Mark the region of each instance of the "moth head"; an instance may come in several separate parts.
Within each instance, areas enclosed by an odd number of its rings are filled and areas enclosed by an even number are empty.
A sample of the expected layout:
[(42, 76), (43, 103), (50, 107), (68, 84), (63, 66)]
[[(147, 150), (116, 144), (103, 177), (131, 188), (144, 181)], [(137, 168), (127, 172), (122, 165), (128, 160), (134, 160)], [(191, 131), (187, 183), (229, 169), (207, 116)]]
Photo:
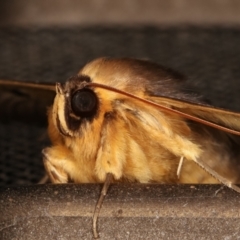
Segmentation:
[[(170, 92), (169, 87), (170, 81), (178, 76), (173, 73), (166, 70), (155, 64), (148, 61), (124, 58), (120, 59), (105, 58), (101, 58), (91, 62), (82, 68), (78, 74), (78, 75), (71, 78), (64, 84), (56, 84), (56, 95), (53, 107), (53, 122), (55, 126), (62, 135), (69, 136), (78, 136), (82, 135), (83, 131), (89, 130), (91, 123), (98, 120), (99, 127), (106, 116), (115, 112), (116, 112), (116, 105), (125, 101), (134, 101), (127, 97), (119, 94), (116, 92), (95, 87), (91, 87), (91, 83), (96, 83), (122, 90), (136, 95), (143, 98), (148, 97), (151, 92), (153, 96), (155, 91)], [(154, 88), (157, 81), (161, 80), (163, 84), (157, 84), (158, 89)]]
[(96, 92), (92, 89), (85, 85), (92, 80), (87, 76), (79, 75), (71, 78), (64, 84), (56, 83), (56, 95), (53, 106), (52, 115), (53, 121), (55, 126), (62, 135), (71, 137), (75, 136), (79, 136), (81, 133), (81, 127), (84, 125), (89, 124), (97, 117), (99, 110), (99, 99)]
[[(93, 122), (98, 122), (96, 125), (100, 126), (102, 121), (104, 120), (104, 116), (113, 111), (114, 106), (114, 102), (118, 100), (118, 94), (114, 92), (89, 86), (89, 83), (98, 83), (114, 87), (121, 89), (125, 89), (128, 82), (127, 76), (129, 75), (128, 71), (122, 71), (121, 64), (103, 59), (98, 59), (88, 64), (75, 76), (67, 80), (65, 84), (56, 83), (56, 95), (52, 110), (52, 121), (57, 129), (63, 136), (76, 137), (82, 136), (84, 132), (91, 130), (93, 131)], [(99, 129), (99, 127), (95, 126), (94, 130)]]

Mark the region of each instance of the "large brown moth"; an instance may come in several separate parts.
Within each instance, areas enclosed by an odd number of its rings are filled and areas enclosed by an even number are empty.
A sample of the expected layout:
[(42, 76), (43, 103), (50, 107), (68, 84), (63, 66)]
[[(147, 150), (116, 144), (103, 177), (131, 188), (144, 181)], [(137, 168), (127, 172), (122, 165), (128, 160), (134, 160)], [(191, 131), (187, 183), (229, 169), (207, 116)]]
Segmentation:
[(0, 81), (1, 88), (12, 87), (16, 86), (22, 89), (28, 89), (37, 88), (41, 91), (49, 91), (50, 98), (56, 93), (53, 105), (48, 110), (48, 131), (52, 146), (43, 150), (44, 164), (51, 181), (55, 183), (104, 183), (103, 189), (94, 213), (93, 222), (93, 229), (94, 237), (98, 236), (96, 223), (102, 202), (111, 182), (170, 183), (216, 183), (220, 182), (240, 193), (240, 188), (235, 185), (240, 179), (240, 113), (219, 109), (204, 103), (199, 96), (184, 91), (184, 82), (179, 74), (169, 69), (149, 61), (124, 58), (118, 59), (102, 58), (91, 62), (81, 69), (77, 75), (72, 77), (64, 84), (57, 83), (56, 87), (51, 84), (37, 84), (22, 82)]

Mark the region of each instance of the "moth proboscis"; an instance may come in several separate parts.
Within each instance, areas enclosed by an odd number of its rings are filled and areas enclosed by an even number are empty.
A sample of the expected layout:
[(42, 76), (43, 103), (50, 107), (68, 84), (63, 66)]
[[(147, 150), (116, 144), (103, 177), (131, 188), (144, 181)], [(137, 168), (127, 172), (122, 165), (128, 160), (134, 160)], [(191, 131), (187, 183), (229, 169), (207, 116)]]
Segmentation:
[[(240, 180), (240, 166), (239, 162), (240, 152), (240, 113), (219, 109), (207, 104), (197, 95), (185, 91), (185, 83), (179, 74), (169, 69), (149, 61), (125, 58), (120, 59), (106, 58), (101, 58), (87, 64), (77, 75), (72, 77), (64, 84), (57, 83), (56, 88), (56, 94), (53, 104), (48, 110), (48, 131), (52, 146), (43, 150), (45, 168), (50, 178), (53, 183), (67, 183), (71, 181), (77, 183), (105, 183), (95, 210), (93, 220), (93, 229), (94, 237), (98, 237), (97, 226), (97, 220), (104, 197), (111, 182), (170, 183), (216, 183), (220, 182), (240, 193), (240, 188), (235, 185)], [(44, 91), (48, 90), (54, 95), (55, 87), (52, 85), (15, 82), (19, 87), (32, 89), (36, 86)], [(0, 85), (11, 86), (10, 81), (0, 81)], [(179, 162), (184, 159), (183, 165), (179, 168)]]

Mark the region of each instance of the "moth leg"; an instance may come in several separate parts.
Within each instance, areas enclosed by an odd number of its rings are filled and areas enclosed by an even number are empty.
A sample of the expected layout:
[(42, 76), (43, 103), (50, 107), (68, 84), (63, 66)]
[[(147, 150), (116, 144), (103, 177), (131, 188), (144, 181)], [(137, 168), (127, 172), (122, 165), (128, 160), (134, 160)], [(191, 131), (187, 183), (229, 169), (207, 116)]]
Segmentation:
[(113, 179), (113, 174), (109, 173), (107, 173), (105, 182), (104, 183), (101, 193), (95, 208), (93, 216), (93, 234), (95, 239), (97, 239), (98, 238), (97, 223), (98, 218), (103, 202), (110, 185)]
[(224, 177), (223, 177), (215, 171), (212, 169), (206, 164), (201, 160), (199, 158), (197, 159), (193, 159), (195, 163), (196, 163), (203, 169), (216, 179), (221, 183), (230, 188), (234, 190), (239, 193), (240, 193), (240, 187), (239, 187)]
[(177, 174), (178, 180), (180, 178), (180, 174), (181, 172), (184, 159), (183, 155), (180, 159), (179, 164), (177, 170)]
[(68, 183), (68, 179), (69, 179), (68, 175), (63, 166), (63, 164), (62, 159), (57, 156), (57, 154), (54, 154), (54, 151), (52, 151), (52, 148), (44, 148), (42, 152), (43, 156), (43, 160), (46, 171), (52, 183)]
[(49, 178), (50, 177), (46, 174), (39, 180), (38, 184), (44, 184), (48, 182)]

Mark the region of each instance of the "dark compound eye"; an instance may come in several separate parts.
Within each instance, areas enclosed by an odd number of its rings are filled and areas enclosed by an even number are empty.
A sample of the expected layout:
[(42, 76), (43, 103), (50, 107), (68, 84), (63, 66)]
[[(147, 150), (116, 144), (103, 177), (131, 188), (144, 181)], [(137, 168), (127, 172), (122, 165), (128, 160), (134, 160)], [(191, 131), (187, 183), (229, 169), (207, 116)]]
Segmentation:
[(87, 117), (92, 116), (95, 112), (97, 106), (97, 102), (98, 102), (96, 94), (92, 91), (88, 89), (82, 89), (84, 90), (79, 90), (74, 93), (71, 100), (71, 105), (73, 113), (78, 116), (83, 117)]

